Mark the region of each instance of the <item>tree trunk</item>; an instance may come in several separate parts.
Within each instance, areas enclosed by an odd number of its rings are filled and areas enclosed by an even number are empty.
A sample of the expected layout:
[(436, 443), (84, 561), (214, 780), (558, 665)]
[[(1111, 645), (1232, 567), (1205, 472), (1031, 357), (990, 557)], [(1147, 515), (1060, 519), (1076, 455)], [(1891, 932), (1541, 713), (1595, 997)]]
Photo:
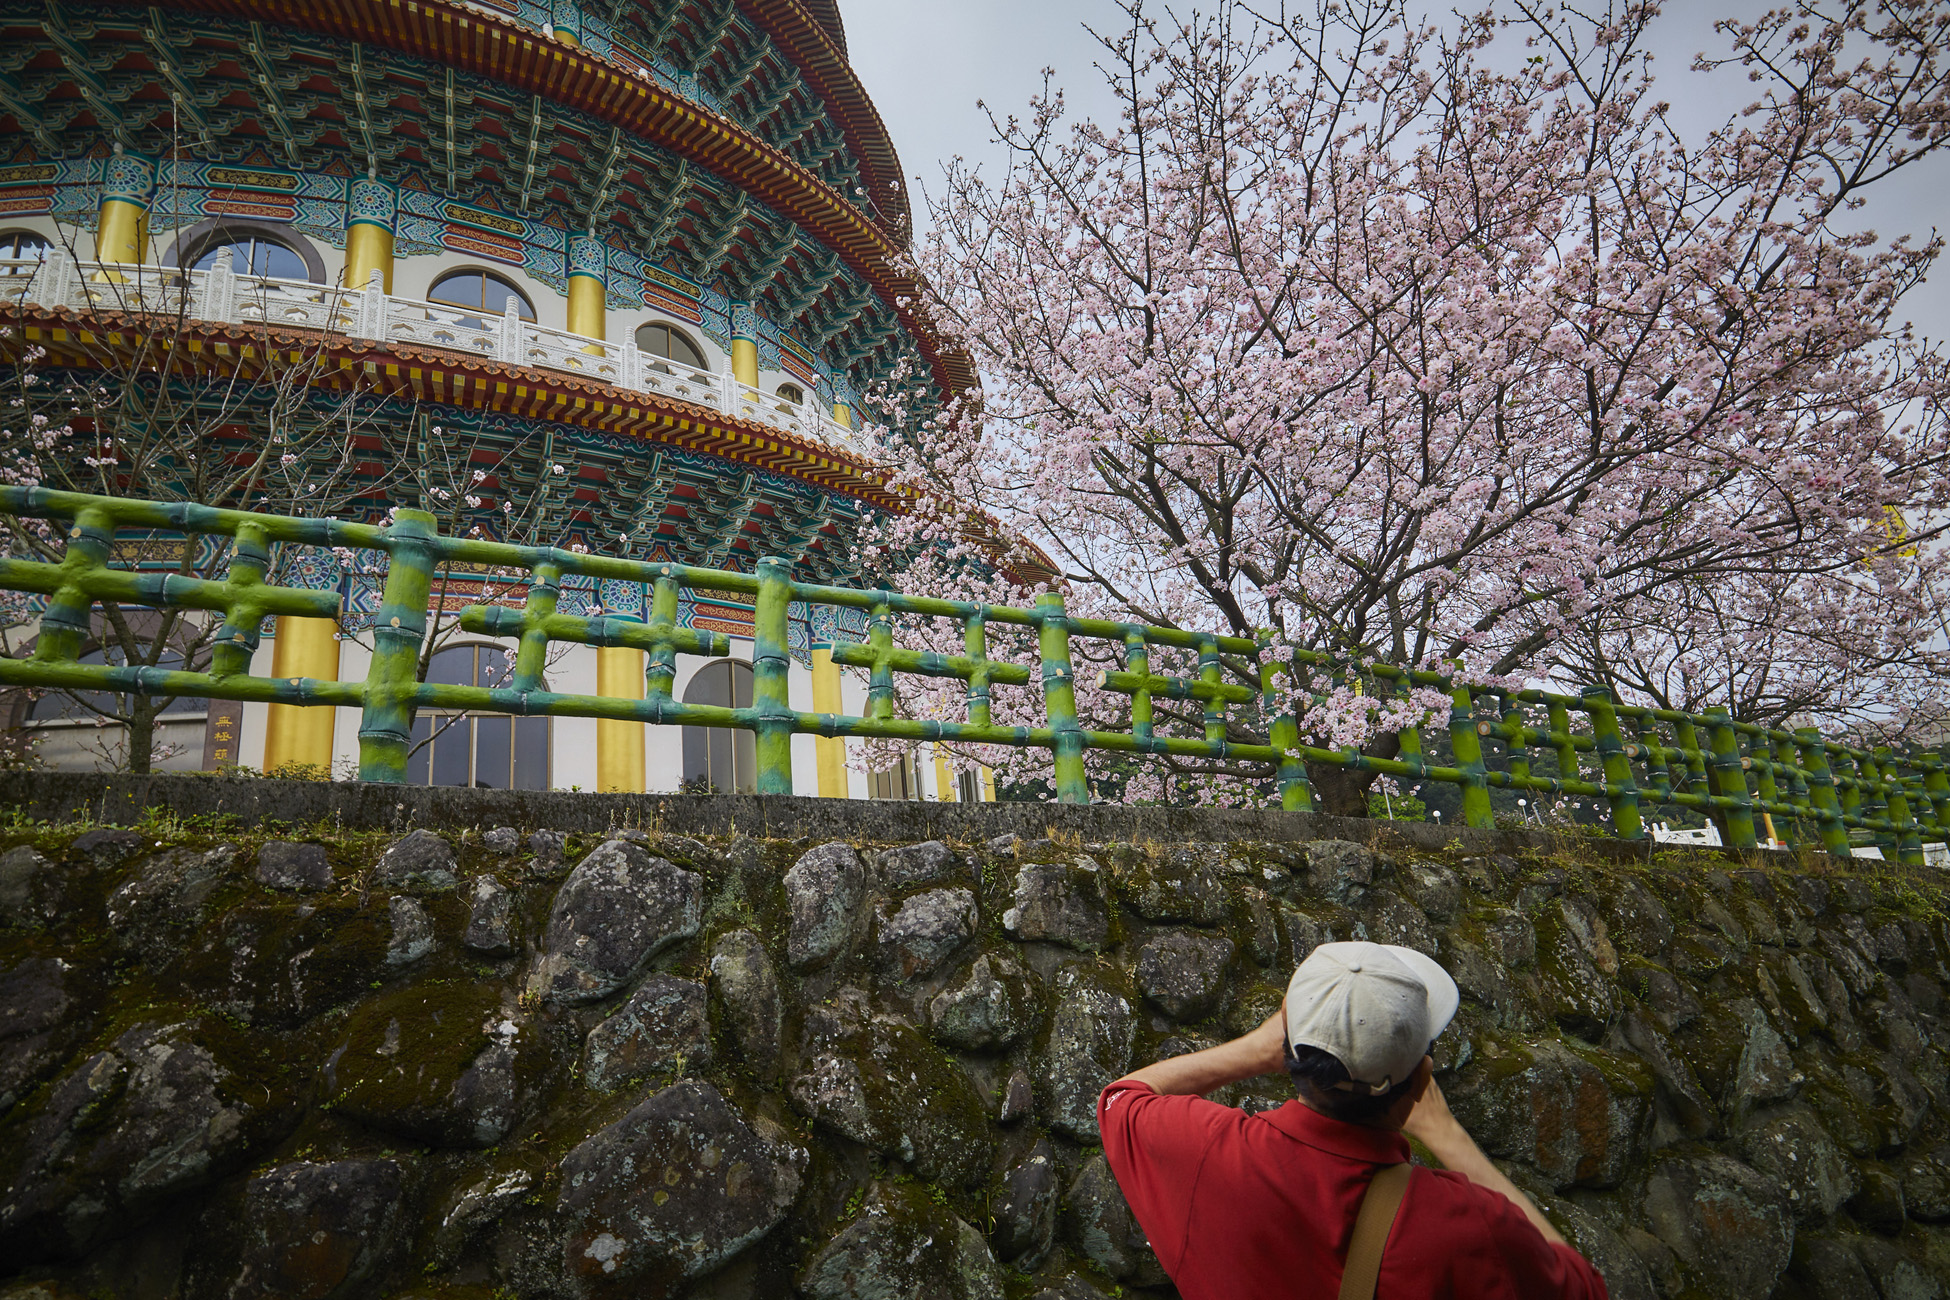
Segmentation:
[(130, 774), (149, 775), (154, 748), (156, 713), (152, 701), (146, 696), (130, 696), (131, 706), (126, 734), (125, 767)]
[[(1309, 761), (1306, 765), (1308, 778), (1313, 788), (1313, 799), (1315, 811), (1337, 816), (1364, 818), (1369, 816), (1369, 791), (1378, 774), (1357, 769)], [(1398, 732), (1383, 732), (1375, 736), (1361, 751), (1366, 756), (1385, 759), (1394, 759), (1401, 752)]]

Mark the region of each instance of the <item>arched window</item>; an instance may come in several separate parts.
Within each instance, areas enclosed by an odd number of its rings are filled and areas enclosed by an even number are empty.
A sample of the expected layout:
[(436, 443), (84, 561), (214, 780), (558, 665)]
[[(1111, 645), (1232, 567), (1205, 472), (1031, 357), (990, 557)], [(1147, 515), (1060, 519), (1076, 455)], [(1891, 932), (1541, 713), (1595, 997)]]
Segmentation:
[(698, 370), (706, 369), (705, 357), (695, 343), (675, 327), (657, 321), (640, 327), (634, 333), (638, 351), (647, 356), (667, 359)]
[(282, 243), (253, 235), (210, 244), (202, 251), (193, 264), (195, 269), (210, 270), (225, 252), (230, 253), (232, 270), (237, 273), (300, 281), (311, 279), (305, 260), (297, 251)]
[(232, 271), (240, 275), (258, 275), (300, 282), (323, 283), (326, 278), (324, 261), (308, 239), (284, 225), (226, 216), (206, 219), (178, 232), (178, 238), (164, 260), (169, 264), (208, 271), (226, 251), (230, 255)]
[[(755, 734), (749, 730), (685, 726), (682, 731), (684, 789), (691, 792), (752, 793), (755, 789)], [(684, 692), (684, 703), (749, 709), (753, 701), (753, 671), (748, 664), (720, 659), (694, 674)]]
[[(446, 710), (422, 709), (415, 718), (407, 775), (408, 783), (498, 789), (548, 789), (550, 734), (547, 718), (488, 714), (462, 715)], [(506, 685), (512, 674), (512, 656), (502, 647), (489, 644), (468, 644), (444, 648), (433, 655), (426, 681), (433, 683), (494, 687)]]
[(464, 270), (450, 273), (439, 278), (428, 291), (428, 301), (443, 306), (460, 308), (490, 316), (504, 316), (509, 302), (514, 301), (520, 319), (531, 322), (537, 319), (533, 305), (521, 291), (501, 277), (480, 270)]
[(790, 383), (781, 383), (776, 390), (777, 396), (786, 401), (796, 405), (802, 405), (805, 400), (804, 392), (798, 385)]
[(24, 230), (0, 233), (0, 260), (43, 261), (52, 247), (48, 238), (36, 232)]

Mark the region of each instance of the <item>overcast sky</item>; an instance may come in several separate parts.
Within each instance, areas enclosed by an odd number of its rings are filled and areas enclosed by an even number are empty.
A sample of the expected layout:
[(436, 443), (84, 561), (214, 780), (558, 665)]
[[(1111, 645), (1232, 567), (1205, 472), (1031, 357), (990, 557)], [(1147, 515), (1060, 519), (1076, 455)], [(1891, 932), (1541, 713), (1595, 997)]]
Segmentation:
[[(1114, 110), (1093, 63), (1099, 52), (1085, 25), (1114, 32), (1122, 16), (1111, 0), (841, 0), (851, 59), (892, 134), (910, 183), (939, 191), (942, 159), (957, 155), (1000, 169), (1003, 155), (977, 102), (984, 101), (1000, 115), (1025, 113), (1028, 100), (1042, 87), (1042, 69), (1052, 68), (1073, 112), (1108, 118)], [(1751, 88), (1740, 73), (1711, 77), (1689, 71), (1694, 53), (1723, 48), (1711, 29), (1714, 17), (1741, 12), (1759, 14), (1764, 5), (1721, 1), (1673, 6), (1658, 20), (1652, 45), (1660, 95), (1673, 103), (1677, 122), (1702, 131), (1751, 101)], [(1940, 158), (1891, 180), (1862, 215), (1862, 224), (1887, 236), (1906, 231), (1925, 239), (1950, 187), (1950, 160)], [(1940, 260), (1933, 281), (1905, 298), (1902, 314), (1936, 339), (1950, 336), (1950, 259)], [(916, 217), (925, 219), (916, 186)]]

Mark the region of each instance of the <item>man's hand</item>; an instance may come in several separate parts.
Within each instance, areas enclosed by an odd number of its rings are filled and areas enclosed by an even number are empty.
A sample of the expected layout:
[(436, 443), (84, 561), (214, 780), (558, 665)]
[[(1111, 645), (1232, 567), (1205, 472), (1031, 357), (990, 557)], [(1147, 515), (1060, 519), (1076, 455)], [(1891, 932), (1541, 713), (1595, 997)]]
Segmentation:
[(1248, 1034), (1215, 1047), (1153, 1063), (1118, 1080), (1143, 1083), (1159, 1094), (1196, 1094), (1203, 1095), (1232, 1082), (1284, 1070), (1284, 1007)]
[(1432, 1077), (1402, 1127), (1404, 1134), (1420, 1142), (1446, 1169), (1461, 1174), (1477, 1185), (1502, 1194), (1514, 1204), (1549, 1242), (1568, 1244), (1532, 1201), (1490, 1161), (1451, 1112), (1438, 1085)]

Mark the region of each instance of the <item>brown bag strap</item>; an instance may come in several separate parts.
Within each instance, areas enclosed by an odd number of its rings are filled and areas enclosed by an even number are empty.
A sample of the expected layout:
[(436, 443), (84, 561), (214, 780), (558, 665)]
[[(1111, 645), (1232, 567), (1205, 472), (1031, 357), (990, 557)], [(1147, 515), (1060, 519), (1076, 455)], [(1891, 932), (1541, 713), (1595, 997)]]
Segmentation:
[(1338, 1300), (1373, 1300), (1385, 1245), (1412, 1175), (1412, 1164), (1383, 1166), (1374, 1174), (1359, 1208), (1345, 1265)]

